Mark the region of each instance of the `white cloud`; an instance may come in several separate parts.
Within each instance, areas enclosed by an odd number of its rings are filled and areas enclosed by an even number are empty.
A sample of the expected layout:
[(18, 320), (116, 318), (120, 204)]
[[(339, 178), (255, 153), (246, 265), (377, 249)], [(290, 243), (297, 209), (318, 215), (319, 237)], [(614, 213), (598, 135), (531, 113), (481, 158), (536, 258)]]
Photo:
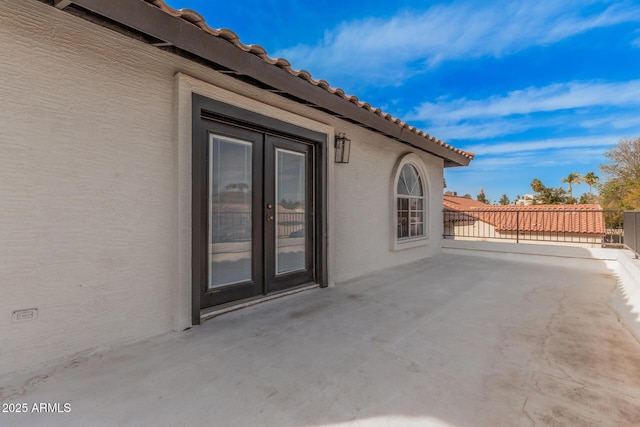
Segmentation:
[(351, 70), (353, 76), (366, 72), (368, 81), (377, 80), (385, 84), (398, 82), (417, 69), (425, 70), (447, 60), (488, 56), (500, 57), (532, 46), (547, 45), (590, 30), (614, 25), (625, 22), (640, 21), (640, 7), (632, 2), (600, 2), (592, 0), (559, 1), (555, 0), (522, 0), (517, 2), (458, 2), (447, 5), (435, 5), (422, 12), (405, 11), (388, 18), (365, 18), (357, 21), (345, 22), (336, 28), (325, 32), (324, 39), (315, 45), (301, 45), (275, 52), (273, 56), (281, 56), (290, 60), (294, 67), (308, 69), (314, 74), (329, 77), (344, 73), (345, 68)]
[[(514, 134), (521, 133), (533, 128), (547, 128), (561, 126), (565, 126), (567, 122), (567, 116), (560, 114), (549, 117), (537, 118), (528, 117), (502, 118), (488, 118), (484, 120), (472, 120), (464, 121), (459, 123), (453, 122), (445, 124), (439, 124), (433, 125), (427, 128), (428, 132), (446, 141), (455, 140), (485, 140), (491, 138)], [(413, 120), (404, 118), (410, 122)]]
[(538, 158), (538, 165), (543, 167), (548, 166), (562, 166), (585, 165), (589, 165), (595, 163), (602, 162), (604, 158), (604, 152), (610, 147), (595, 147), (591, 148), (573, 148), (558, 150), (555, 151), (545, 158), (542, 159)]
[(573, 129), (582, 133), (584, 129), (602, 132), (624, 131), (633, 134), (640, 132), (640, 122), (638, 118), (638, 107), (640, 103), (640, 80), (626, 83), (612, 84), (560, 84), (555, 87), (572, 87), (572, 89), (551, 91), (548, 86), (540, 89), (532, 88), (521, 91), (515, 91), (503, 97), (496, 96), (481, 100), (470, 100), (462, 99), (421, 104), (414, 112), (403, 117), (408, 123), (423, 122), (418, 124), (431, 134), (446, 141), (487, 139), (526, 132), (531, 129), (550, 129), (554, 128)]
[(459, 124), (454, 123), (440, 126), (432, 126), (427, 129), (429, 134), (437, 136), (439, 138), (447, 141), (452, 140), (471, 140), (484, 139), (521, 132), (526, 130), (532, 127), (531, 121), (521, 120), (492, 120), (484, 123), (477, 123), (471, 124), (467, 123)]
[(415, 111), (409, 115), (408, 120), (420, 120), (436, 124), (450, 124), (472, 119), (508, 117), (508, 116), (544, 112), (549, 112), (598, 106), (623, 106), (640, 104), (640, 79), (627, 82), (615, 83), (591, 82), (571, 82), (554, 84), (543, 87), (531, 87), (510, 92), (505, 96), (494, 96), (481, 100), (471, 100), (464, 98), (449, 101), (444, 100), (433, 103), (426, 102), (417, 107)]
[(530, 168), (561, 167), (580, 165), (590, 165), (602, 161), (605, 152), (610, 146), (595, 146), (593, 147), (574, 147), (554, 149), (543, 151), (518, 153), (514, 151), (509, 151), (504, 154), (497, 155), (479, 151), (476, 158), (472, 163), (470, 167), (470, 172), (497, 173), (503, 176), (506, 170), (526, 170)]
[(586, 129), (590, 129), (608, 127), (621, 130), (626, 129), (632, 130), (636, 132), (640, 131), (640, 120), (638, 116), (639, 112), (635, 111), (631, 113), (627, 113), (619, 111), (616, 111), (609, 114), (599, 114), (595, 117), (584, 120), (579, 123), (579, 126)]
[(521, 155), (519, 156), (489, 157), (481, 157), (474, 160), (472, 164), (472, 170), (476, 172), (481, 171), (503, 170), (510, 167), (534, 164), (538, 159), (532, 155)]
[(554, 150), (574, 148), (599, 147), (606, 147), (615, 145), (619, 142), (621, 135), (607, 135), (584, 137), (578, 137), (547, 139), (527, 141), (509, 142), (486, 144), (477, 144), (464, 147), (464, 150), (473, 152), (479, 155), (502, 155), (515, 153), (532, 152), (546, 150)]

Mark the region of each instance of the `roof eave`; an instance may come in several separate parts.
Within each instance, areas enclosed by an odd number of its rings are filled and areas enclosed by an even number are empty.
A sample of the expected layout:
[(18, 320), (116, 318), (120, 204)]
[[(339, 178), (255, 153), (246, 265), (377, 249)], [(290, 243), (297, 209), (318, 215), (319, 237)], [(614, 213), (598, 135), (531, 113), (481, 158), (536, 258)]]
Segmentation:
[(469, 154), (449, 146), (396, 120), (389, 120), (387, 115), (378, 114), (325, 89), (310, 83), (303, 72), (296, 76), (250, 52), (243, 51), (225, 39), (212, 36), (188, 21), (171, 15), (144, 0), (72, 0), (73, 5), (91, 13), (91, 20), (95, 22), (97, 15), (107, 21), (99, 23), (114, 29), (114, 23), (122, 26), (121, 30), (133, 30), (161, 42), (156, 45), (169, 46), (223, 68), (230, 75), (258, 85), (263, 89), (287, 97), (312, 108), (318, 109), (342, 119), (444, 159), (444, 167), (467, 166), (472, 158)]

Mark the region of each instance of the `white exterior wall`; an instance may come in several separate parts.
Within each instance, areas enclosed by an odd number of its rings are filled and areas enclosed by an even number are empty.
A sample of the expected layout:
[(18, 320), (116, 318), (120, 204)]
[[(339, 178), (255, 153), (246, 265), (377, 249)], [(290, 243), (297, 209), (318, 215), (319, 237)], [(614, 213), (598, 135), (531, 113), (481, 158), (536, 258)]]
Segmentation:
[[(352, 141), (350, 164), (333, 164), (332, 143), (328, 144), (329, 265), (330, 283), (339, 283), (379, 269), (420, 259), (440, 252), (442, 215), (442, 159), (419, 152), (428, 176), (430, 238), (419, 247), (396, 251), (390, 249), (394, 232), (392, 175), (394, 166), (402, 154), (411, 152), (410, 148), (273, 94), (269, 94), (191, 62), (67, 14), (35, 0), (0, 0), (0, 123), (0, 290), (0, 374), (32, 368), (70, 355), (98, 350), (189, 326), (191, 295), (190, 261), (191, 175), (191, 91), (327, 134), (331, 143), (335, 133), (345, 132)], [(12, 323), (13, 310), (38, 308), (38, 319)]]
[[(477, 221), (450, 221), (444, 224), (447, 239), (460, 240), (483, 241), (490, 241), (519, 240), (516, 232), (501, 232), (496, 230), (494, 225), (487, 222)], [(520, 233), (519, 243), (550, 245), (548, 244), (568, 245), (572, 244), (581, 245), (588, 247), (600, 247), (602, 244), (602, 236), (588, 234), (545, 232), (538, 232), (524, 231)]]
[(427, 226), (429, 239), (422, 241), (424, 245), (406, 249), (390, 250), (396, 231), (396, 225), (393, 220), (393, 210), (395, 209), (393, 173), (394, 166), (403, 155), (411, 152), (409, 147), (391, 142), (376, 134), (357, 128), (350, 129), (341, 127), (336, 132), (345, 132), (352, 140), (350, 164), (336, 164), (334, 170), (333, 200), (335, 212), (333, 243), (335, 253), (334, 278), (337, 283), (367, 274), (373, 270), (377, 270), (431, 256), (439, 252), (442, 234), (443, 160), (424, 153), (418, 154), (423, 164), (423, 171), (427, 173), (427, 193), (429, 209)]
[(500, 233), (496, 232), (495, 228), (492, 224), (480, 221), (470, 221), (449, 221), (444, 225), (445, 229), (445, 233), (449, 236), (453, 234), (456, 239), (487, 240), (496, 237), (500, 237)]
[[(0, 1), (0, 77), (0, 124), (0, 266), (0, 373), (34, 367), (39, 363), (79, 352), (86, 352), (168, 331), (171, 326), (170, 284), (176, 281), (176, 160), (171, 136), (172, 74), (168, 66), (162, 66), (142, 49), (131, 51), (129, 46), (120, 46), (110, 32), (100, 28), (85, 31), (92, 26), (35, 0)], [(38, 319), (13, 324), (12, 310), (38, 307)]]
[[(545, 234), (539, 233), (537, 236), (535, 232), (520, 232), (520, 240), (529, 242), (524, 239), (536, 239), (530, 241), (533, 243), (539, 242), (543, 244), (565, 244), (584, 244), (593, 247), (601, 247), (602, 243), (602, 236), (588, 234), (568, 233), (549, 233)], [(508, 233), (498, 233), (497, 236), (502, 239), (511, 239), (516, 240), (518, 234), (513, 232)]]

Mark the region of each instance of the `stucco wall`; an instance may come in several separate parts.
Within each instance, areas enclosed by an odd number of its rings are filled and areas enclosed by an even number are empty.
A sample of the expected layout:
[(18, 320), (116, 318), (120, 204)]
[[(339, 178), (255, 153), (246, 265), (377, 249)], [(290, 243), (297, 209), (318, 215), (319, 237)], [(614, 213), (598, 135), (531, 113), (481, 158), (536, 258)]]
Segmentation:
[[(0, 265), (0, 373), (28, 369), (73, 354), (97, 350), (188, 326), (190, 303), (190, 186), (190, 90), (328, 134), (330, 142), (336, 132), (345, 132), (352, 141), (351, 163), (341, 166), (329, 161), (329, 281), (339, 283), (375, 270), (420, 259), (440, 251), (442, 159), (419, 153), (429, 177), (430, 238), (420, 247), (397, 251), (389, 250), (393, 231), (391, 174), (399, 156), (412, 150), (405, 146), (273, 94), (267, 94), (211, 70), (32, 0), (0, 0), (0, 100)], [(13, 310), (38, 308), (38, 319), (12, 323)]]
[(619, 279), (618, 287), (613, 298), (613, 305), (620, 314), (631, 330), (634, 334), (636, 338), (640, 340), (640, 260), (634, 256), (633, 252), (629, 250), (618, 250), (617, 262), (618, 260), (617, 272)]
[(442, 160), (424, 153), (419, 155), (427, 175), (427, 194), (429, 206), (429, 239), (423, 241), (424, 245), (395, 251), (390, 249), (396, 230), (396, 225), (393, 221), (394, 197), (393, 169), (399, 158), (404, 154), (411, 152), (409, 148), (400, 144), (392, 143), (378, 135), (356, 128), (344, 130), (352, 140), (350, 164), (335, 164), (333, 200), (336, 212), (336, 220), (334, 225), (335, 279), (337, 283), (377, 270), (427, 257), (439, 252), (442, 233), (442, 189), (443, 183)]
[[(30, 367), (43, 361), (164, 332), (170, 329), (170, 284), (176, 280), (175, 238), (176, 232), (175, 150), (171, 138), (172, 74), (169, 66), (163, 66), (142, 50), (131, 51), (129, 46), (119, 46), (116, 39), (104, 28), (85, 32), (88, 24), (44, 4), (30, 1), (0, 1), (0, 74), (2, 81), (0, 88), (0, 202), (0, 287), (0, 373)], [(13, 324), (12, 310), (37, 307), (38, 319)]]

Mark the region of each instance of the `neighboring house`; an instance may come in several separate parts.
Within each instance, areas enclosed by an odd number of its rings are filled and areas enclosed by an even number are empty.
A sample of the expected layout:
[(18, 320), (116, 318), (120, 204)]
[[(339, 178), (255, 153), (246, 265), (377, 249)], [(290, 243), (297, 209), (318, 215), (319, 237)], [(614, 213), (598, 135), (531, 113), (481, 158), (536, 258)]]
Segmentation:
[[(195, 11), (170, 9), (162, 0), (0, 0), (0, 77), (0, 143), (0, 245), (2, 297), (0, 301), (0, 374), (26, 368), (72, 354), (118, 345), (169, 331), (190, 328), (215, 311), (232, 305), (311, 286), (324, 287), (378, 270), (415, 261), (441, 252), (443, 168), (468, 165), (474, 155), (455, 148), (301, 71), (295, 71), (285, 59), (271, 59), (259, 45), (244, 46), (232, 31), (212, 29)], [(344, 144), (351, 159), (336, 158)]]
[(534, 200), (534, 196), (531, 194), (525, 194), (523, 197), (515, 201), (514, 204), (518, 206), (528, 206), (533, 205)]
[(446, 195), (443, 200), (444, 210), (444, 236), (459, 239), (486, 240), (508, 239), (547, 243), (559, 242), (600, 245), (606, 233), (604, 214), (600, 205), (592, 204), (556, 205), (505, 206), (489, 205), (468, 198)]
[(443, 203), (445, 208), (453, 209), (458, 211), (474, 209), (483, 209), (490, 208), (492, 205), (487, 204), (473, 199), (469, 197), (457, 196), (457, 193), (446, 193), (443, 197)]

